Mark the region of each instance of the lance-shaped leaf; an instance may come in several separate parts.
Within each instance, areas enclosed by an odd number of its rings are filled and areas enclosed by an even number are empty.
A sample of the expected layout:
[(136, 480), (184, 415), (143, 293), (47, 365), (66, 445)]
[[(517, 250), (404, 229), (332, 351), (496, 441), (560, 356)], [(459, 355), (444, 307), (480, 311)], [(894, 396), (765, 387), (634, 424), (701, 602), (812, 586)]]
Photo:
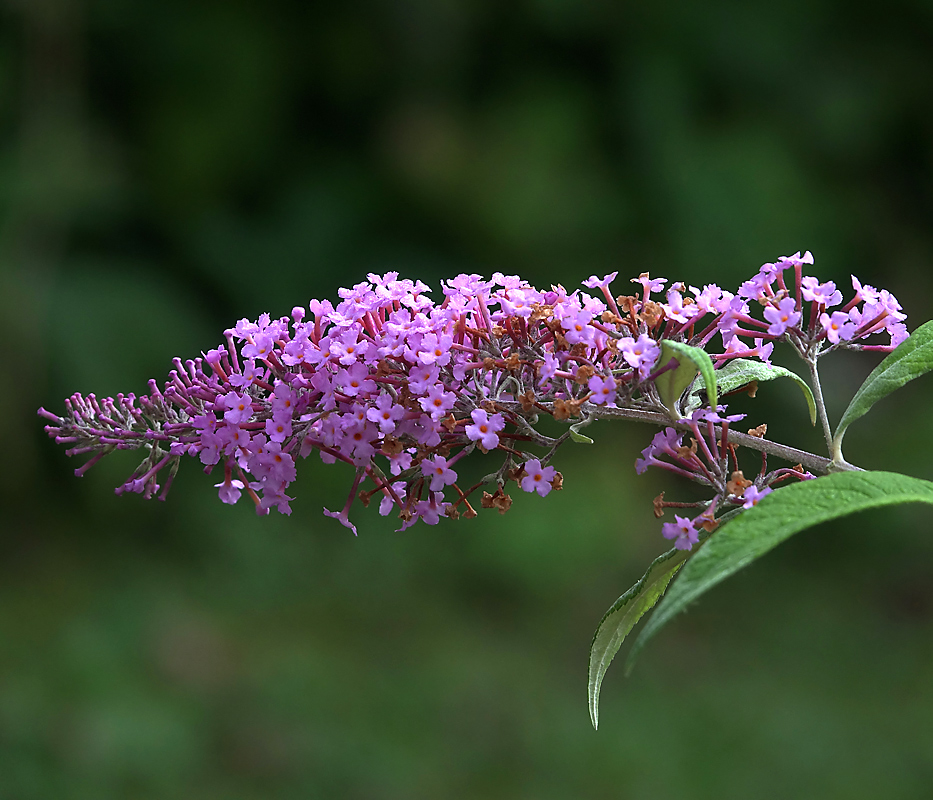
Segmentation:
[(781, 488), (762, 499), (760, 503), (717, 530), (689, 560), (636, 641), (629, 655), (626, 667), (630, 672), (637, 655), (649, 639), (677, 614), (711, 588), (752, 562), (794, 534), (824, 522), (864, 510), (911, 502), (933, 503), (933, 483), (895, 473), (866, 471), (837, 473)]
[(853, 397), (837, 427), (833, 442), (833, 458), (837, 463), (843, 461), (841, 447), (843, 437), (849, 425), (862, 416), (878, 401), (913, 379), (933, 370), (933, 320), (918, 328), (874, 369)]
[(588, 700), (590, 716), (594, 729), (598, 728), (598, 704), (601, 684), (609, 665), (627, 635), (642, 616), (657, 603), (673, 577), (689, 555), (689, 551), (671, 549), (652, 562), (644, 576), (612, 605), (599, 623), (591, 645), (589, 663)]
[(678, 366), (663, 373), (656, 378), (655, 382), (660, 398), (676, 421), (680, 417), (677, 407), (677, 402), (686, 388), (691, 384), (699, 373), (703, 379), (711, 407), (715, 409), (718, 402), (716, 374), (712, 360), (704, 350), (683, 343), (670, 340), (661, 340), (661, 353), (656, 367), (663, 367), (673, 358), (677, 358)]
[[(741, 388), (756, 381), (760, 383), (783, 377), (795, 381), (803, 393), (808, 406), (811, 422), (815, 425), (817, 417), (817, 411), (814, 396), (807, 382), (794, 372), (779, 366), (765, 364), (759, 361), (748, 359), (735, 359), (730, 361), (716, 372), (717, 386), (720, 394), (724, 395)], [(688, 410), (699, 407), (699, 398), (694, 399), (696, 394), (694, 390), (691, 394), (691, 401), (688, 405)]]

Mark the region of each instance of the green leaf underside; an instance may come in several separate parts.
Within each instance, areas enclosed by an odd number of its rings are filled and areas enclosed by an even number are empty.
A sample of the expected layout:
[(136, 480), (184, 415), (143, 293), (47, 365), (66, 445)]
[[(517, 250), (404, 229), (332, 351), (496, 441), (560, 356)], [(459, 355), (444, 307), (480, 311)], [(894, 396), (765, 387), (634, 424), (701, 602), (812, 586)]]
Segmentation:
[(759, 503), (716, 531), (688, 561), (675, 582), (644, 628), (630, 651), (625, 672), (630, 672), (638, 654), (650, 638), (675, 616), (712, 587), (746, 566), (791, 536), (810, 527), (860, 511), (911, 502), (933, 503), (933, 483), (896, 473), (878, 472), (842, 472), (788, 486), (770, 494)]
[(933, 320), (918, 328), (874, 369), (853, 397), (837, 427), (834, 438), (834, 447), (839, 451), (844, 434), (850, 424), (865, 414), (877, 402), (910, 381), (928, 372), (933, 370)]
[(662, 367), (673, 358), (677, 358), (679, 364), (676, 368), (662, 374), (655, 381), (660, 397), (673, 416), (677, 418), (676, 404), (682, 393), (693, 381), (699, 371), (703, 379), (711, 407), (715, 409), (718, 401), (716, 374), (712, 360), (704, 350), (683, 343), (670, 340), (661, 340), (661, 354), (656, 366)]
[(671, 549), (653, 561), (644, 576), (612, 605), (599, 623), (590, 648), (588, 694), (590, 716), (594, 729), (598, 728), (598, 702), (602, 681), (608, 668), (624, 639), (641, 617), (657, 603), (673, 577), (689, 555), (688, 551)]
[(571, 440), (577, 443), (588, 444), (593, 444), (595, 440), (579, 432), (579, 424), (570, 427), (569, 432)]
[(783, 377), (790, 378), (799, 386), (805, 397), (810, 414), (811, 424), (816, 425), (817, 411), (815, 400), (810, 387), (805, 380), (792, 371), (779, 366), (770, 365), (748, 359), (734, 359), (717, 371), (717, 385), (720, 393), (724, 395), (756, 381), (760, 383)]

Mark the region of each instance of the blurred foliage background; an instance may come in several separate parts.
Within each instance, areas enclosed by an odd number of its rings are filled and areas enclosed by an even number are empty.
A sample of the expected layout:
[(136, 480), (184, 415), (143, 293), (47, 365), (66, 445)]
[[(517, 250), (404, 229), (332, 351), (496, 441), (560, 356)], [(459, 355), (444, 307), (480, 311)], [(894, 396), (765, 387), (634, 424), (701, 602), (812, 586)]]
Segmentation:
[[(366, 0), (333, 4), (243, 0), (7, 0), (0, 11), (0, 315), (3, 337), (0, 581), (0, 798), (362, 798), (921, 798), (933, 783), (933, 550), (928, 519), (916, 508), (854, 518), (802, 535), (711, 594), (655, 641), (629, 680), (613, 666), (603, 692), (601, 731), (591, 731), (585, 705), (587, 649), (600, 615), (664, 547), (649, 498), (691, 490), (631, 469), (652, 431), (606, 425), (593, 447), (568, 446), (558, 458), (566, 489), (547, 498), (518, 496), (510, 513), (398, 533), (372, 509), (357, 512), (358, 540), (320, 511), (343, 503), (349, 474), (311, 459), (300, 469), (291, 518), (257, 518), (248, 504), (226, 508), (196, 464), (185, 465), (166, 504), (112, 495), (136, 461), (115, 456), (78, 481), (71, 462), (43, 435), (36, 406), (59, 410), (70, 392), (138, 392), (182, 358), (215, 346), (231, 322), (267, 311), (275, 315), (390, 268), (431, 283), (460, 271), (517, 273), (536, 283), (574, 286), (592, 273), (652, 274), (733, 288), (763, 262), (805, 248), (815, 252), (818, 275), (847, 287), (849, 272), (897, 293), (916, 327), (933, 313), (933, 6), (897, 0), (880, 9), (836, 0), (628, 4), (597, 0)], [(929, 387), (920, 382), (888, 400), (846, 437), (853, 462), (932, 478)], [(796, 389), (772, 384), (738, 407), (780, 440), (820, 448)], [(831, 413), (837, 415), (878, 357), (868, 354), (827, 361)]]

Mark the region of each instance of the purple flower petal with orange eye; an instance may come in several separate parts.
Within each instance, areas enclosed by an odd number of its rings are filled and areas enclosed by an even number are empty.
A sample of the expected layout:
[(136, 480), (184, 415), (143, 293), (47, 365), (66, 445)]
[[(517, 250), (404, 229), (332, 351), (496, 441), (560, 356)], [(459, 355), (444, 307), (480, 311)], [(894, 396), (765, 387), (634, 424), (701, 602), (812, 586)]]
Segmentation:
[(524, 466), (525, 476), (521, 479), (520, 484), (521, 488), (527, 492), (536, 492), (543, 497), (547, 495), (552, 489), (551, 481), (553, 480), (556, 474), (556, 470), (553, 466), (543, 467), (538, 459), (532, 459), (525, 462)]
[(591, 393), (590, 402), (599, 405), (610, 405), (614, 404), (617, 388), (616, 381), (612, 376), (604, 377), (597, 375), (593, 375), (589, 380), (587, 386)]
[(437, 455), (430, 459), (423, 459), (421, 463), (422, 473), (424, 477), (430, 479), (430, 489), (433, 491), (441, 491), (444, 487), (455, 483), (457, 479), (457, 474), (449, 465), (447, 459), (440, 455)]
[(471, 441), (476, 441), (487, 451), (495, 449), (499, 444), (498, 432), (505, 428), (505, 421), (501, 414), (494, 414), (490, 417), (487, 411), (483, 409), (475, 409), (470, 413), (474, 424), (465, 426), (465, 433)]
[(793, 298), (787, 297), (778, 302), (777, 306), (770, 305), (765, 308), (763, 314), (766, 320), (771, 323), (768, 332), (771, 336), (782, 336), (788, 328), (796, 326), (801, 318), (801, 314), (796, 309), (796, 302)]

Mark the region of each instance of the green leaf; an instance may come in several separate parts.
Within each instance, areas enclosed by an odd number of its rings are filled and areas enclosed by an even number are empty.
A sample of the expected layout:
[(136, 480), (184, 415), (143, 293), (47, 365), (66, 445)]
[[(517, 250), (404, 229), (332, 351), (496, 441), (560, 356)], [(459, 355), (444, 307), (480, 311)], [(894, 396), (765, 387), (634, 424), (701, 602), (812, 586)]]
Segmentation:
[(571, 440), (577, 443), (590, 444), (594, 443), (593, 439), (579, 432), (579, 428), (582, 423), (578, 423), (569, 427), (569, 432)]
[(675, 574), (690, 554), (688, 551), (672, 549), (653, 561), (644, 576), (612, 605), (599, 623), (590, 648), (588, 694), (590, 716), (594, 729), (598, 729), (598, 705), (601, 683), (610, 664), (625, 638), (639, 619), (657, 603)]
[(661, 354), (655, 367), (662, 367), (675, 357), (679, 363), (677, 367), (662, 374), (655, 381), (660, 398), (675, 420), (680, 418), (677, 406), (677, 402), (685, 389), (693, 382), (698, 372), (702, 375), (711, 407), (715, 408), (718, 401), (716, 375), (712, 360), (704, 350), (683, 343), (670, 340), (661, 340)]
[[(814, 397), (810, 387), (805, 380), (795, 373), (780, 366), (770, 366), (761, 362), (748, 359), (734, 359), (718, 370), (716, 374), (718, 390), (722, 396), (756, 381), (760, 383), (783, 377), (789, 378), (797, 383), (804, 395), (809, 409), (811, 424), (816, 425), (817, 411)], [(699, 407), (698, 399), (695, 406), (691, 403), (692, 407)]]
[(862, 416), (878, 401), (910, 381), (928, 372), (933, 370), (933, 320), (918, 328), (874, 369), (853, 397), (837, 427), (833, 442), (833, 460), (838, 463), (843, 462), (841, 446), (844, 435), (849, 425)]
[(677, 614), (715, 585), (746, 566), (794, 534), (823, 522), (843, 517), (858, 511), (911, 502), (933, 503), (933, 483), (896, 473), (878, 472), (842, 472), (784, 487), (763, 498), (759, 503), (716, 531), (691, 557), (664, 599), (641, 632), (628, 657), (626, 672), (630, 671), (638, 654), (648, 640)]

